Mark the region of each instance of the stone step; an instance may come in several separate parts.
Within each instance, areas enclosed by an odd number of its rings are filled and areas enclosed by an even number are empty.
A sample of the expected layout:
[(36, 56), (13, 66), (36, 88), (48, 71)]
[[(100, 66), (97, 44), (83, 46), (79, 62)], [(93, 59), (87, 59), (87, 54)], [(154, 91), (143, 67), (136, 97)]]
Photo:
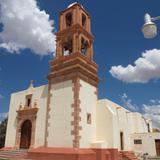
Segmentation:
[(135, 155), (133, 151), (122, 151), (120, 152), (122, 155), (122, 157), (126, 158), (128, 160), (138, 160), (138, 159)]
[(7, 160), (15, 158), (16, 160), (16, 157), (20, 157), (24, 155), (25, 155), (25, 152), (26, 154), (28, 150), (22, 150), (24, 149), (20, 150), (12, 150), (8, 151), (10, 150), (6, 151), (0, 151), (0, 160)]

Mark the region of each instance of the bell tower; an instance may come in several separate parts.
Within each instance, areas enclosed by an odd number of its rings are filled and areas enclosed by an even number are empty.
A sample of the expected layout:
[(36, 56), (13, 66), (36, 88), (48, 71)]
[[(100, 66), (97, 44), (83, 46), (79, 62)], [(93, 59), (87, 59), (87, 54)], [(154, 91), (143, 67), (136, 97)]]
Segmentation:
[(91, 32), (90, 25), (90, 17), (86, 10), (78, 3), (74, 3), (69, 6), (64, 10), (60, 12), (59, 21), (59, 30), (56, 35), (57, 36), (56, 43), (56, 54), (54, 59), (50, 61), (50, 71), (47, 78), (49, 83), (48, 86), (47, 118), (46, 125), (45, 146), (54, 147), (60, 147), (89, 148), (91, 143), (96, 139), (96, 113), (97, 93), (98, 83), (99, 79), (97, 74), (98, 68), (97, 64), (93, 60), (93, 40), (94, 38)]
[(50, 62), (51, 70), (48, 76), (49, 81), (59, 81), (65, 78), (69, 78), (69, 74), (72, 78), (73, 74), (74, 74), (78, 75), (86, 81), (97, 87), (98, 85), (98, 80), (97, 71), (98, 67), (97, 65), (93, 60), (93, 40), (94, 38), (91, 32), (90, 25), (90, 16), (87, 12), (83, 7), (83, 6), (78, 3), (75, 3), (71, 5), (66, 9), (60, 12), (59, 21), (59, 31), (57, 32), (56, 47), (56, 54), (55, 59), (54, 59)]
[(59, 22), (59, 31), (57, 34), (57, 43), (56, 58), (61, 57), (59, 56), (64, 56), (76, 53), (80, 53), (82, 54), (90, 60), (94, 59), (93, 58), (93, 37), (90, 30), (90, 17), (89, 15), (80, 4), (76, 3), (72, 5), (74, 6), (70, 6), (65, 10), (60, 13)]

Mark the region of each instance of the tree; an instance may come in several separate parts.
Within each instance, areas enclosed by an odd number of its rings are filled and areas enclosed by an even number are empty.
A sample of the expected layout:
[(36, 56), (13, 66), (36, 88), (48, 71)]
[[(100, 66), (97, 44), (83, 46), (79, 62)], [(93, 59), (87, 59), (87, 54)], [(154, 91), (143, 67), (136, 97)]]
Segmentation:
[(7, 124), (8, 118), (7, 118), (3, 120), (0, 125), (0, 148), (4, 147), (5, 142), (5, 138), (6, 134)]

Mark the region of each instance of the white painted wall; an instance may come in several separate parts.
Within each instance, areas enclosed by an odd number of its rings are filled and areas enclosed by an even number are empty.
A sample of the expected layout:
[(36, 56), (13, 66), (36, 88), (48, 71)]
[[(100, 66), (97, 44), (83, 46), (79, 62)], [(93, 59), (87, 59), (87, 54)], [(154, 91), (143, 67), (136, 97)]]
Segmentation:
[[(131, 140), (132, 150), (138, 154), (144, 155), (142, 154), (144, 153), (149, 153), (150, 156), (156, 156), (156, 150), (155, 143), (155, 139), (160, 139), (160, 133), (139, 133), (135, 134), (131, 134)], [(142, 140), (142, 144), (134, 144), (134, 140), (136, 139), (140, 139)]]
[(115, 114), (108, 106), (107, 108), (106, 100), (98, 100), (96, 110), (97, 113), (96, 118), (96, 140), (98, 141), (102, 141), (102, 143), (106, 144), (106, 147), (112, 148), (114, 143), (113, 140), (114, 142), (113, 135), (113, 118)]
[(48, 85), (44, 85), (46, 86), (37, 87), (36, 90), (35, 94), (33, 95), (33, 99), (37, 99), (38, 100), (37, 103), (38, 103), (37, 105), (39, 109), (38, 112), (36, 122), (35, 139), (35, 143), (34, 147), (43, 146), (44, 146), (45, 140), (44, 142), (45, 138), (45, 133), (46, 117), (47, 102), (48, 92)]
[(118, 108), (117, 108), (118, 124), (119, 128), (118, 126), (119, 129), (117, 133), (118, 133), (117, 135), (119, 138), (119, 144), (118, 148), (121, 149), (120, 138), (120, 132), (124, 133), (123, 134), (124, 150), (130, 150), (131, 146), (130, 148), (130, 131), (129, 133), (130, 129), (128, 117), (129, 111), (121, 107), (120, 107)]
[[(80, 89), (80, 96), (79, 94), (80, 102), (81, 102), (80, 105), (81, 110), (80, 117), (81, 117), (80, 126), (82, 126), (82, 130), (80, 132), (81, 139), (80, 140), (80, 147), (83, 148), (87, 148), (91, 147), (91, 143), (95, 141), (96, 139), (96, 111), (97, 99), (97, 95), (95, 94), (97, 90), (96, 87), (93, 86), (81, 80), (80, 81), (81, 86)], [(91, 115), (91, 124), (87, 124), (87, 113), (90, 113)]]
[(98, 103), (97, 109), (97, 113), (99, 113), (97, 116), (97, 139), (99, 140), (103, 140), (109, 145), (106, 145), (110, 148), (116, 148), (120, 149), (120, 132), (123, 132), (124, 138), (124, 150), (129, 150), (130, 148), (130, 139), (129, 135), (128, 116), (128, 111), (120, 106), (108, 100), (99, 100)]
[(146, 120), (141, 116), (143, 115), (137, 112), (133, 112), (135, 113), (132, 113), (132, 125), (134, 126), (134, 130), (133, 128), (132, 133), (143, 133), (148, 132), (147, 124), (147, 120)]
[(44, 133), (46, 114), (47, 94), (48, 86), (46, 85), (42, 85), (44, 86), (37, 87), (33, 89), (29, 89), (11, 94), (11, 97), (9, 111), (9, 116), (7, 128), (6, 139), (5, 143), (5, 147), (15, 147), (16, 136), (17, 118), (17, 112), (16, 112), (19, 108), (20, 104), (22, 104), (22, 106), (25, 106), (26, 101), (25, 96), (31, 94), (32, 94), (32, 106), (33, 106), (36, 99), (37, 105), (37, 106), (39, 109), (37, 113), (36, 127), (36, 131), (35, 135), (36, 137), (35, 142), (35, 146), (40, 146), (44, 145)]
[[(98, 145), (104, 148), (108, 147), (111, 148), (116, 148), (120, 149), (120, 132), (123, 132), (124, 136), (124, 150), (132, 150), (130, 149), (138, 150), (136, 146), (132, 144), (133, 140), (138, 134), (132, 134), (135, 133), (145, 133), (148, 131), (147, 127), (147, 123), (149, 123), (152, 131), (152, 124), (150, 120), (145, 120), (140, 113), (136, 113), (130, 112), (122, 107), (113, 102), (106, 99), (97, 101), (96, 88), (89, 84), (81, 80), (80, 81), (81, 86), (80, 89), (80, 106), (81, 110), (80, 117), (81, 117), (80, 126), (82, 126), (82, 130), (80, 132), (81, 139), (80, 140), (80, 148), (87, 148)], [(73, 129), (73, 127), (70, 122), (74, 120), (71, 114), (74, 109), (70, 106), (74, 103), (73, 84), (71, 80), (70, 80), (57, 84), (53, 84), (51, 88), (51, 92), (50, 113), (49, 124), (48, 147), (73, 147), (73, 141), (74, 137), (70, 134)], [(33, 95), (32, 106), (36, 99), (39, 110), (38, 109), (36, 124), (35, 143), (34, 147), (43, 146), (44, 144), (45, 134), (46, 112), (47, 105), (48, 85), (44, 85), (33, 89), (29, 89), (19, 92), (13, 93), (11, 96), (9, 115), (7, 130), (5, 145), (7, 147), (14, 147), (15, 145), (16, 132), (17, 122), (17, 114), (16, 110), (18, 110), (20, 103), (24, 106), (25, 104), (25, 96), (29, 94)], [(146, 139), (152, 137), (156, 138), (150, 132), (150, 136), (147, 138), (148, 134), (140, 134), (142, 139), (144, 139), (144, 145), (140, 146), (142, 151), (146, 149), (145, 147), (149, 142), (152, 149), (148, 151), (153, 155), (155, 154), (155, 148), (151, 145), (154, 145), (153, 138), (149, 141)], [(92, 121), (91, 124), (87, 124), (87, 113), (90, 113), (92, 117)]]
[(104, 141), (104, 143), (106, 143), (108, 147), (112, 148), (116, 148), (120, 149), (120, 132), (123, 132), (124, 138), (124, 150), (131, 150), (130, 134), (133, 133), (144, 133), (148, 132), (147, 124), (149, 121), (152, 131), (152, 128), (151, 121), (145, 120), (140, 113), (135, 112), (131, 112), (115, 103), (109, 100), (105, 99), (101, 100), (98, 100), (97, 107), (97, 122), (96, 120), (97, 126), (97, 141)]
[(24, 99), (25, 93), (27, 91), (21, 91), (23, 92), (19, 92), (11, 94), (11, 97), (9, 110), (8, 119), (7, 130), (6, 134), (5, 147), (15, 147), (16, 135), (16, 130), (17, 122), (16, 118), (17, 116), (17, 112), (16, 112), (18, 109), (21, 102), (24, 104), (25, 103)]
[(72, 90), (73, 84), (71, 80), (60, 83), (59, 83), (52, 85), (51, 90), (52, 98), (51, 96), (50, 108), (51, 108), (50, 112), (50, 116), (49, 123), (50, 125), (48, 129), (49, 133), (48, 139), (48, 147), (73, 147), (73, 136), (71, 135), (71, 131), (73, 127), (71, 125), (72, 118), (71, 113), (72, 113), (72, 109), (71, 105), (73, 104), (73, 92)]

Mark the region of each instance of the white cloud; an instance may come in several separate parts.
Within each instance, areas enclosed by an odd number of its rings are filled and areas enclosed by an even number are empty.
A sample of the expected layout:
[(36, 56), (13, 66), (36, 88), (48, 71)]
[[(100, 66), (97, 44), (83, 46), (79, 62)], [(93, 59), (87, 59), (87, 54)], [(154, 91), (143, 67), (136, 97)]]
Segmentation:
[(7, 118), (8, 114), (7, 112), (3, 112), (5, 113), (0, 113), (0, 119), (3, 119)]
[(156, 49), (151, 49), (153, 50), (148, 50), (143, 53), (142, 52), (142, 57), (138, 58), (134, 63), (134, 65), (130, 65), (130, 64), (126, 67), (124, 67), (120, 65), (116, 66), (112, 66), (110, 70), (111, 75), (116, 78), (124, 82), (131, 83), (146, 83), (150, 81), (151, 80), (155, 79), (159, 79), (160, 77), (160, 50)]
[(126, 93), (123, 93), (122, 97), (121, 95), (121, 99), (125, 108), (128, 109), (132, 111), (138, 111), (138, 109), (137, 105), (133, 103), (131, 99), (129, 98), (128, 97)]
[(158, 104), (146, 104), (148, 105), (144, 104), (143, 103), (144, 116), (148, 118), (152, 119), (152, 120), (154, 127), (160, 128), (160, 103), (156, 103)]
[(15, 53), (19, 53), (21, 49), (29, 48), (30, 49), (37, 54), (41, 55), (45, 55), (49, 53), (53, 53), (55, 50), (55, 36), (53, 33), (54, 28), (53, 26), (53, 22), (45, 11), (40, 10), (37, 4), (36, 0), (0, 0), (0, 6), (1, 10), (0, 17), (0, 21), (3, 25), (3, 30), (0, 34), (0, 39), (1, 43), (0, 46), (1, 48), (5, 48), (8, 52)]

